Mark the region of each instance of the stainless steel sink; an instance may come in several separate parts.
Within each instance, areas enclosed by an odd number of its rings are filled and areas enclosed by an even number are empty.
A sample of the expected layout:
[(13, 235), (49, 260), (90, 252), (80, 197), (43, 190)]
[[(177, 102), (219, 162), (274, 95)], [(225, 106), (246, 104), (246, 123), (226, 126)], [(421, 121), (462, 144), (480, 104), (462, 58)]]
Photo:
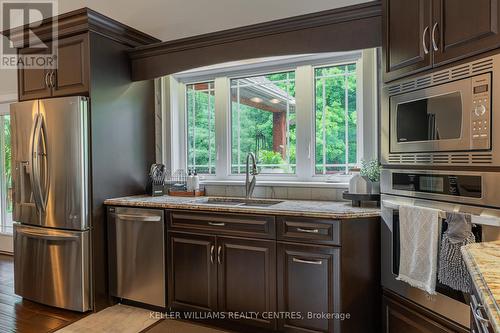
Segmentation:
[(259, 207), (269, 207), (277, 204), (283, 202), (278, 200), (258, 199), (234, 198), (211, 197), (202, 199), (196, 201), (196, 203), (209, 204), (215, 205), (230, 206), (236, 206)]

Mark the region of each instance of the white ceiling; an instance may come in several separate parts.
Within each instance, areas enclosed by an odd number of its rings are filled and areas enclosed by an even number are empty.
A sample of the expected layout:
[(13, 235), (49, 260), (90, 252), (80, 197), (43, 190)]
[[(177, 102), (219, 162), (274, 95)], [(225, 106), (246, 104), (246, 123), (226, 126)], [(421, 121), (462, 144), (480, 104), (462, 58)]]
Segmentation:
[(364, 2), (369, 0), (139, 0), (59, 0), (58, 4), (60, 14), (83, 7), (88, 7), (123, 23), (154, 36), (164, 41), (232, 28), (282, 18), (331, 9)]
[[(370, 0), (58, 0), (59, 13), (63, 13), (84, 7), (88, 7), (112, 18), (151, 35), (163, 41), (170, 40), (238, 27), (272, 20), (346, 6), (364, 2)], [(5, 95), (15, 94), (17, 89), (16, 84), (17, 80), (16, 71), (1, 69), (0, 74), (0, 101)]]

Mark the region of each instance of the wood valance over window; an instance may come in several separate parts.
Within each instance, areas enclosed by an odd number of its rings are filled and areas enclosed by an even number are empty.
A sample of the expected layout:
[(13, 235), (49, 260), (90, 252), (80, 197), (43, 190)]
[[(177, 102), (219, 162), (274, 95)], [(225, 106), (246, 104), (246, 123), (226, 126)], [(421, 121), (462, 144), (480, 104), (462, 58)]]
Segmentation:
[(344, 51), (369, 48), (381, 46), (382, 42), (381, 13), (381, 5), (378, 0), (366, 3), (284, 19), (263, 23), (156, 44), (137, 48), (130, 52), (134, 80), (144, 80), (163, 76), (198, 67), (238, 60), (273, 56)]

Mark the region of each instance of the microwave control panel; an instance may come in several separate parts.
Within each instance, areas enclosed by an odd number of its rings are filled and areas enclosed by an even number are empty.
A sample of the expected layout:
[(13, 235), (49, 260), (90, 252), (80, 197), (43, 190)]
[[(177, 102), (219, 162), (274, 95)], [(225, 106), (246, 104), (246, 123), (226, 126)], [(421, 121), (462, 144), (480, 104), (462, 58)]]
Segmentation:
[(473, 149), (490, 149), (491, 135), (491, 78), (490, 74), (483, 74), (471, 78), (472, 84), (471, 136), (471, 145)]

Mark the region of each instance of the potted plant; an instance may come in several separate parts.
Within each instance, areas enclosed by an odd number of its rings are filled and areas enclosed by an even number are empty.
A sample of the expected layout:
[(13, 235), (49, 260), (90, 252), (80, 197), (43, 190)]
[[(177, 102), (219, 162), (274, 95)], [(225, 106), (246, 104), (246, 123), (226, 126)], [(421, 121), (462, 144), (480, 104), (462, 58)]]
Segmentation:
[(381, 168), (378, 160), (362, 160), (362, 166), (360, 171), (360, 175), (365, 177), (369, 180), (371, 184), (371, 188), (370, 193), (373, 194), (380, 194), (380, 170)]
[(352, 177), (349, 183), (349, 193), (354, 194), (376, 194), (380, 193), (380, 166), (377, 160), (370, 160), (368, 161), (362, 160), (360, 172)]

